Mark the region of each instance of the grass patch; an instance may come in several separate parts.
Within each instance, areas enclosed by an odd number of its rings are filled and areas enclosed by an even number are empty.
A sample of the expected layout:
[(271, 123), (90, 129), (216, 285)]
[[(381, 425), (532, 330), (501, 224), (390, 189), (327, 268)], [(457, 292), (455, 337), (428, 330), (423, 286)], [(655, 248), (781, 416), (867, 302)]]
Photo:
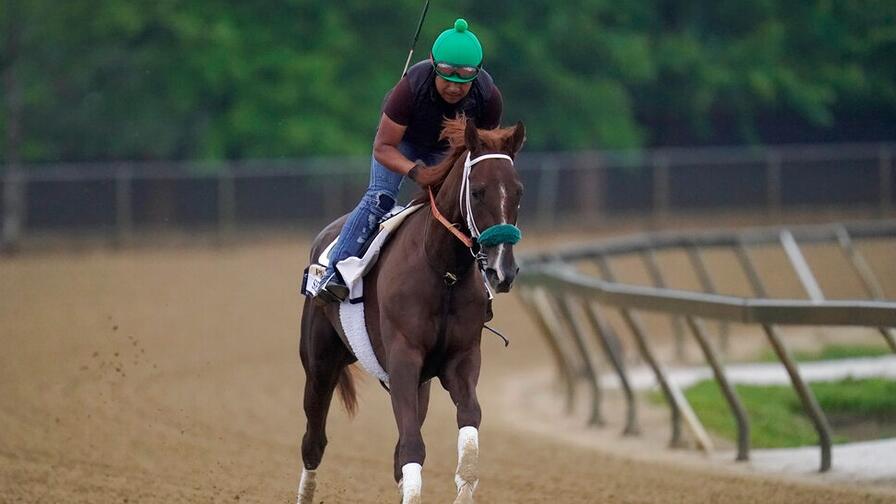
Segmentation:
[[(866, 357), (876, 357), (888, 355), (892, 353), (888, 347), (877, 345), (827, 345), (820, 349), (815, 351), (796, 351), (792, 352), (794, 359), (799, 362), (805, 362), (827, 360), (833, 360)], [(769, 348), (764, 351), (759, 359), (764, 362), (779, 362), (777, 355), (773, 350)]]
[[(838, 443), (896, 435), (896, 382), (879, 379), (856, 380), (849, 379), (838, 382), (809, 384), (821, 407), (833, 424), (834, 442)], [(736, 390), (747, 411), (751, 427), (751, 446), (759, 448), (793, 447), (817, 444), (817, 436), (810, 420), (804, 413), (795, 391), (790, 386), (769, 386), (737, 385)], [(736, 423), (715, 381), (703, 381), (685, 391), (685, 395), (702, 422), (707, 429), (729, 439), (736, 439)], [(857, 424), (864, 424), (872, 422), (876, 427), (857, 429), (848, 427)]]

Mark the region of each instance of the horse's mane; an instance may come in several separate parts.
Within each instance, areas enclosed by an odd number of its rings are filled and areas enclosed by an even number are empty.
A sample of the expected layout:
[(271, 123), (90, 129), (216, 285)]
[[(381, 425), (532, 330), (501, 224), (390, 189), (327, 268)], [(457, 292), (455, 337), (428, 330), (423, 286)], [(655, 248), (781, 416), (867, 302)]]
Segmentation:
[[(447, 177), (455, 163), (466, 150), (465, 141), (466, 116), (462, 115), (456, 118), (444, 120), (439, 140), (447, 140), (449, 147), (449, 152), (441, 162), (426, 169), (417, 179), (418, 184), (423, 187), (431, 187), (436, 194), (442, 183)], [(514, 127), (509, 128), (483, 129), (478, 129), (479, 138), (485, 150), (502, 152), (507, 140), (514, 133)], [(414, 198), (415, 202), (419, 198)]]

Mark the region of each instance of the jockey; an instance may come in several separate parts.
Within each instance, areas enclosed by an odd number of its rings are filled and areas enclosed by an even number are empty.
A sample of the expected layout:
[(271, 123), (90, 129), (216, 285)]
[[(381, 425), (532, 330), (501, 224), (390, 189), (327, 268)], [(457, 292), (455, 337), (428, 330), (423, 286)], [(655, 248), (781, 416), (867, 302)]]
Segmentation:
[(480, 129), (493, 129), (499, 126), (503, 105), (502, 96), (489, 74), (482, 68), (483, 52), (480, 43), (464, 19), (457, 19), (453, 28), (443, 31), (433, 43), (430, 58), (412, 66), (386, 97), (373, 148), (369, 186), (361, 201), (348, 217), (339, 235), (338, 241), (329, 253), (329, 264), (320, 289), (314, 300), (320, 304), (344, 300), (348, 294), (348, 289), (335, 267), (337, 262), (360, 254), (364, 245), (378, 227), (380, 219), (395, 205), (400, 186), (406, 176), (414, 180), (420, 170), (439, 161), (447, 149), (447, 142), (439, 140), (443, 120), (463, 114), (472, 119)]

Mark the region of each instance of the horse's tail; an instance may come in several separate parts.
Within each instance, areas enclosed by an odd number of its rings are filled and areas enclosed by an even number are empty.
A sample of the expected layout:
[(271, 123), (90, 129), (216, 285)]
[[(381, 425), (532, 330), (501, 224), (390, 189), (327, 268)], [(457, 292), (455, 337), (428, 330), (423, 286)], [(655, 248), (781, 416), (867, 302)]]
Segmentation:
[(340, 373), (338, 384), (338, 391), (344, 407), (350, 418), (352, 418), (356, 415), (358, 403), (354, 379), (354, 366), (345, 366)]

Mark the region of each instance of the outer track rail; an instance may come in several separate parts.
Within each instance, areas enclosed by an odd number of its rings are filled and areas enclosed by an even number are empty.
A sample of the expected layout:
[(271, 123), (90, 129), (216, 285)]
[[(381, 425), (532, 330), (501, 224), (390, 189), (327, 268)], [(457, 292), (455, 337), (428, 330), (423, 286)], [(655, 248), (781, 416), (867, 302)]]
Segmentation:
[[(519, 281), (524, 303), (531, 304), (535, 298), (543, 300), (533, 311), (556, 322), (539, 326), (558, 356), (556, 360), (567, 385), (567, 398), (579, 378), (584, 377), (592, 390), (592, 423), (601, 418), (599, 385), (593, 355), (569, 355), (587, 352), (586, 340), (590, 337), (601, 343), (591, 348), (601, 348), (621, 380), (628, 405), (625, 434), (638, 432), (637, 409), (615, 334), (599, 305), (618, 309), (640, 352), (653, 371), (671, 409), (672, 446), (680, 444), (682, 419), (701, 446), (709, 446), (703, 428), (681, 392), (668, 380), (637, 313), (641, 311), (658, 312), (684, 318), (712, 369), (738, 426), (738, 460), (749, 459), (749, 420), (734, 388), (727, 381), (721, 359), (708, 340), (702, 319), (760, 325), (786, 370), (806, 412), (818, 432), (821, 455), (820, 471), (831, 468), (831, 429), (824, 414), (775, 327), (794, 325), (833, 326), (861, 326), (877, 329), (895, 352), (896, 348), (892, 328), (896, 327), (896, 301), (883, 300), (883, 290), (868, 262), (853, 245), (853, 240), (896, 240), (896, 220), (847, 224), (709, 232), (693, 235), (663, 232), (608, 240), (525, 256)], [(838, 244), (873, 300), (826, 300), (798, 244)], [(810, 299), (770, 299), (748, 250), (755, 245), (781, 245)], [(715, 293), (715, 286), (699, 252), (706, 248), (731, 249), (748, 280), (755, 297), (734, 297)], [(679, 249), (689, 254), (690, 263), (705, 293), (667, 288), (654, 254), (657, 250)], [(655, 286), (632, 285), (616, 281), (607, 258), (635, 255), (642, 256)], [(580, 263), (595, 263), (601, 273), (600, 277), (583, 272)], [(585, 306), (586, 325), (568, 307)]]

